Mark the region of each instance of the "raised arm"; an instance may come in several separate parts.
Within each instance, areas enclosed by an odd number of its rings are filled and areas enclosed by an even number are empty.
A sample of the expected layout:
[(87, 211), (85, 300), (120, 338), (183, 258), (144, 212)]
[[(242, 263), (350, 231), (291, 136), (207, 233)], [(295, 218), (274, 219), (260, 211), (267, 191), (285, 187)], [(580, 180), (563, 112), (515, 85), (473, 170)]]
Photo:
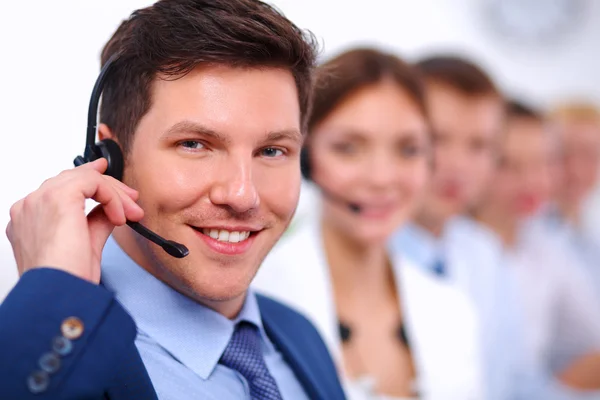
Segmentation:
[[(118, 181), (102, 174), (107, 164), (104, 158), (67, 171), (46, 181), (35, 191), (13, 205), (6, 232), (11, 244), (21, 278), (0, 307), (0, 399), (38, 399), (103, 398), (105, 392), (113, 383), (120, 365), (129, 354), (136, 355), (133, 345), (136, 331), (133, 320), (118, 303), (110, 292), (100, 286), (100, 258), (105, 242), (115, 226), (125, 224), (126, 220), (139, 220), (144, 214), (135, 201), (137, 193)], [(84, 212), (86, 199), (95, 199), (99, 204), (87, 217)]]

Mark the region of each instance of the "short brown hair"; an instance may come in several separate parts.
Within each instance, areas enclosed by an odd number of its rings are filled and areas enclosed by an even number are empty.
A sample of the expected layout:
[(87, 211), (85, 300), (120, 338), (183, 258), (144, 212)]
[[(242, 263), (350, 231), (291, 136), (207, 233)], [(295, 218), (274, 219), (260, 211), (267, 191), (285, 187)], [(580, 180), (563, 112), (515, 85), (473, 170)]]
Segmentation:
[(416, 66), (427, 80), (449, 86), (468, 96), (476, 96), (489, 95), (501, 97), (500, 91), (496, 86), (490, 76), (479, 66), (472, 61), (466, 59), (458, 56), (444, 55), (439, 55), (426, 58), (421, 60), (415, 64)]
[(111, 128), (126, 154), (131, 144), (133, 134), (140, 120), (150, 110), (152, 83), (158, 76), (173, 79), (184, 75), (200, 65), (221, 64), (234, 67), (270, 67), (288, 69), (293, 75), (297, 86), (303, 129), (310, 106), (313, 68), (316, 56), (316, 41), (310, 32), (301, 30), (274, 8), (258, 0), (160, 0), (151, 6), (134, 11), (128, 20), (123, 21), (104, 48), (101, 56), (102, 66), (113, 56), (117, 56), (113, 70), (107, 80), (100, 109), (100, 119)]
[(506, 106), (506, 110), (508, 118), (522, 118), (542, 122), (544, 121), (544, 117), (543, 113), (536, 109), (534, 107), (516, 99), (512, 99), (507, 101)]
[(361, 88), (389, 79), (405, 90), (426, 117), (426, 110), (422, 82), (417, 71), (408, 64), (394, 55), (370, 48), (357, 48), (341, 53), (317, 68), (314, 89), (313, 108), (308, 121), (308, 133), (319, 123), (324, 119), (346, 98)]

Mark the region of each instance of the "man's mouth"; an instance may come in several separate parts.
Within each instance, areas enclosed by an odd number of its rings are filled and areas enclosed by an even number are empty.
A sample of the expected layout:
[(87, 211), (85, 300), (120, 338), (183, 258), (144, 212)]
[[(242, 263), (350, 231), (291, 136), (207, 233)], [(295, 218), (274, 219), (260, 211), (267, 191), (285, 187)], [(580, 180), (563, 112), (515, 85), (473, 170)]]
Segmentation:
[(439, 189), (441, 194), (444, 198), (452, 200), (456, 200), (460, 198), (462, 194), (462, 191), (460, 185), (456, 184), (449, 183), (444, 185)]
[(221, 242), (235, 243), (242, 242), (248, 239), (252, 232), (250, 231), (229, 231), (224, 229), (202, 228), (201, 231), (203, 234)]
[(212, 251), (222, 254), (231, 256), (244, 254), (249, 250), (258, 234), (262, 232), (262, 228), (242, 226), (222, 227), (201, 227), (191, 226), (202, 240)]

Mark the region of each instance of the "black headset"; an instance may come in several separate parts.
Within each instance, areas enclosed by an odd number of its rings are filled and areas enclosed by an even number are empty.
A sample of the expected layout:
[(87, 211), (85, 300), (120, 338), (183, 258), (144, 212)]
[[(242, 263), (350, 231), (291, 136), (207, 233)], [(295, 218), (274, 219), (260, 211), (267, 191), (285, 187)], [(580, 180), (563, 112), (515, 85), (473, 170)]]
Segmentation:
[(305, 144), (302, 148), (300, 155), (300, 163), (301, 173), (304, 179), (308, 181), (312, 181), (312, 171), (311, 166), (310, 153), (307, 145)]
[[(78, 156), (73, 160), (76, 167), (96, 160), (100, 158), (106, 158), (108, 162), (108, 166), (104, 174), (121, 181), (123, 177), (124, 165), (124, 159), (122, 151), (118, 143), (110, 139), (106, 139), (96, 142), (98, 105), (106, 80), (114, 68), (118, 56), (114, 55), (108, 60), (103, 67), (97, 79), (93, 89), (89, 106), (86, 139), (86, 144), (83, 156)], [(160, 246), (170, 255), (177, 258), (183, 258), (189, 254), (188, 248), (182, 244), (169, 240), (163, 238), (154, 232), (137, 222), (127, 221), (128, 226), (145, 238)]]
[(334, 201), (344, 205), (353, 213), (358, 214), (360, 213), (362, 209), (360, 205), (349, 201), (342, 196), (336, 194), (327, 189), (322, 185), (314, 180), (312, 174), (312, 162), (309, 147), (306, 140), (302, 148), (300, 155), (300, 163), (301, 173), (304, 179), (315, 184), (325, 196)]

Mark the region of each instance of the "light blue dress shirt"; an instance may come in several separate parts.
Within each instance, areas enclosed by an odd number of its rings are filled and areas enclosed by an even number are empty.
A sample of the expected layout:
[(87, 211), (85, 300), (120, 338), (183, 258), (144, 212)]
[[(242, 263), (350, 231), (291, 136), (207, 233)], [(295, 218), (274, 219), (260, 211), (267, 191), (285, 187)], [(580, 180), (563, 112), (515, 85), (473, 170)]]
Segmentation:
[(600, 236), (596, 236), (592, 233), (575, 226), (563, 218), (558, 210), (555, 206), (549, 206), (531, 220), (532, 229), (538, 229), (538, 234), (552, 236), (557, 240), (559, 245), (563, 246), (563, 250), (572, 257), (590, 279), (595, 291), (598, 302), (596, 307), (600, 308)]
[(502, 246), (498, 239), (489, 231), (478, 223), (465, 217), (457, 217), (448, 222), (441, 237), (437, 237), (415, 224), (409, 224), (393, 235), (390, 244), (391, 250), (397, 254), (401, 254), (431, 273), (437, 264), (442, 261), (445, 273), (439, 279), (445, 279), (465, 293), (472, 301), (477, 311), (480, 327), (482, 348), (481, 350), (486, 399), (491, 400), (502, 400), (524, 398), (529, 372), (524, 367), (525, 361), (521, 359), (523, 353), (524, 337), (522, 333), (523, 323), (518, 302), (517, 288), (510, 275), (502, 265)]
[(163, 400), (184, 400), (188, 399), (225, 400), (250, 399), (249, 385), (241, 374), (218, 363), (221, 356), (228, 344), (237, 322), (244, 320), (252, 323), (258, 327), (262, 343), (263, 356), (270, 372), (276, 381), (284, 400), (308, 400), (307, 395), (292, 370), (265, 333), (257, 301), (254, 293), (249, 290), (243, 308), (235, 320), (231, 320), (175, 291), (133, 262), (111, 236), (108, 240), (103, 252), (102, 265), (102, 284), (115, 293), (118, 300), (135, 320), (138, 330), (136, 344), (159, 398)]

